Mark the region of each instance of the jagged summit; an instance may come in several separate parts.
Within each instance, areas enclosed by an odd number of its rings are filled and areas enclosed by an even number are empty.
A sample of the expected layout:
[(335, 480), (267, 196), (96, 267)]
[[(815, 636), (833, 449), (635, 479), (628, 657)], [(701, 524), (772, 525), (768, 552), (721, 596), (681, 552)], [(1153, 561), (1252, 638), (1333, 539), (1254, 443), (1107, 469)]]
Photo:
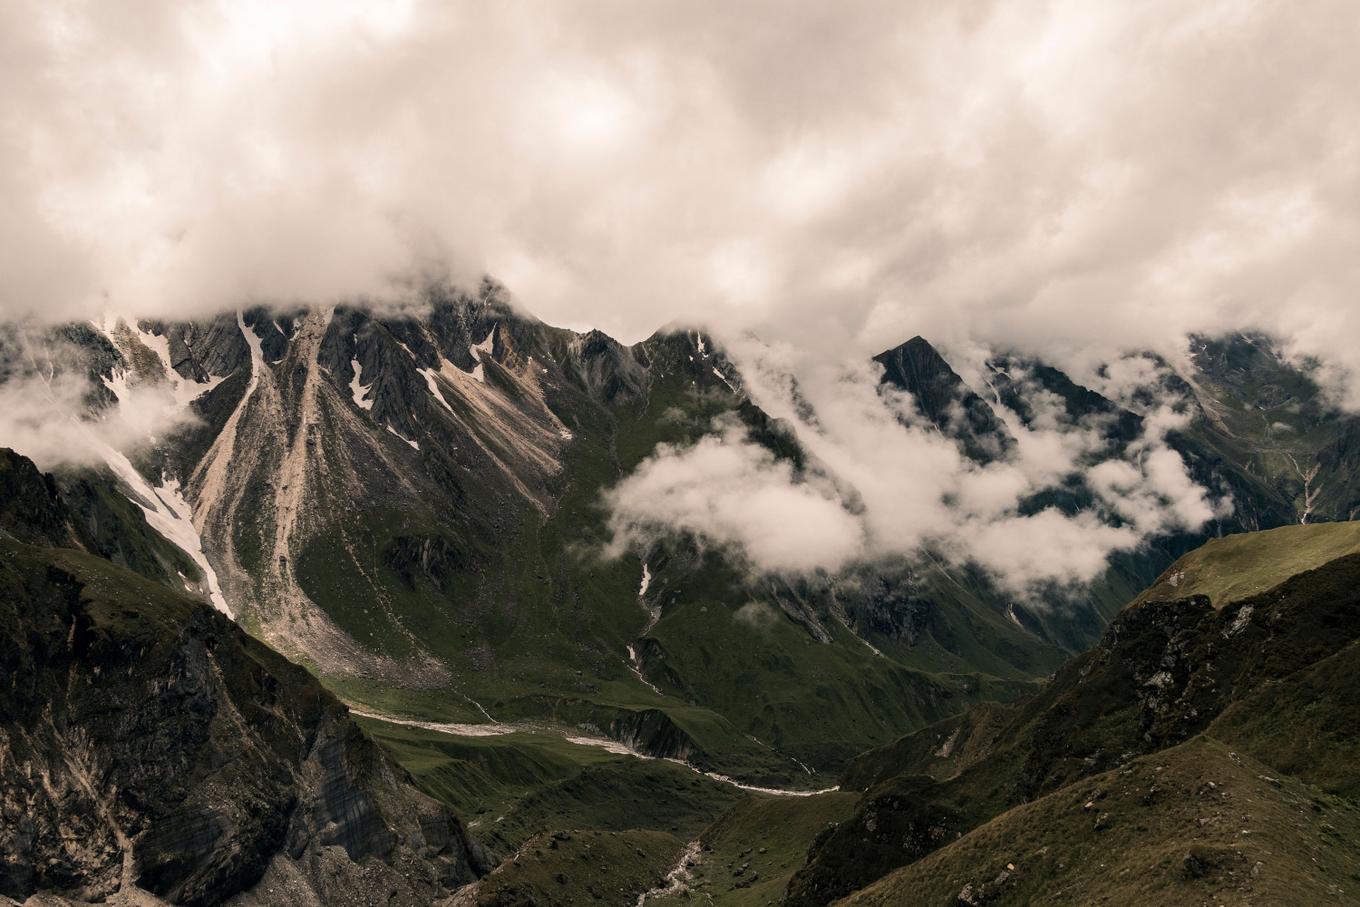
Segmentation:
[(1001, 421), (981, 397), (967, 385), (930, 343), (919, 335), (901, 345), (875, 356), (874, 361), (884, 365), (884, 382), (911, 394), (923, 416), (939, 430), (959, 440), (968, 456), (980, 462), (989, 462), (1005, 455), (1014, 445), (1014, 440)]

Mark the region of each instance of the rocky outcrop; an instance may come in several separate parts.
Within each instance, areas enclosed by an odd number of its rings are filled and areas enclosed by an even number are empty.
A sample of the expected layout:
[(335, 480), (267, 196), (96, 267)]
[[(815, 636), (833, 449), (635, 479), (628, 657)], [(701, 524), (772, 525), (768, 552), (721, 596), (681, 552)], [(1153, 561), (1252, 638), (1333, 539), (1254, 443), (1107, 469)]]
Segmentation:
[(623, 714), (611, 720), (606, 729), (606, 736), (623, 743), (638, 752), (654, 757), (690, 761), (701, 767), (705, 766), (709, 760), (699, 749), (691, 737), (673, 721), (667, 713), (658, 709), (645, 709)]
[(40, 544), (59, 544), (71, 534), (67, 513), (62, 506), (55, 481), (49, 476), (42, 475), (32, 462), (9, 449), (0, 449), (0, 533), (31, 539)]
[[(21, 900), (37, 894), (78, 902), (142, 892), (171, 903), (188, 905), (245, 904), (430, 904), (488, 869), (486, 856), (447, 809), (415, 789), (409, 778), (350, 721), (346, 709), (301, 669), (264, 647), (211, 608), (82, 551), (23, 542), (50, 542), (48, 514), (37, 511), (29, 529), (12, 520), (0, 545), (0, 895)], [(49, 499), (50, 484), (27, 482), (34, 500)]]

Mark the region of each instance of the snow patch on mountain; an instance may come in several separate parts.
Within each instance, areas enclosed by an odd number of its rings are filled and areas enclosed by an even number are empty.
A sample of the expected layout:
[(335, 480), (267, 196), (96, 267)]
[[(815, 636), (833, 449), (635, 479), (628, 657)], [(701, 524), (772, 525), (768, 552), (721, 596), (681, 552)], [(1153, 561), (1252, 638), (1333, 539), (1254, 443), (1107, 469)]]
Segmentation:
[(248, 398), (254, 391), (258, 385), (260, 376), (265, 363), (262, 347), (262, 341), (251, 326), (246, 325), (242, 313), (238, 312), (237, 317), (238, 328), (247, 344), (251, 355), (252, 373), (245, 397)]
[(483, 363), (483, 357), (491, 357), (494, 349), (494, 340), (496, 329), (494, 325), (482, 342), (470, 346), (468, 351), (476, 363), (471, 374), (478, 382), (485, 382)]
[(448, 402), (439, 388), (437, 380), (438, 372), (430, 368), (418, 368), (417, 370), (425, 380), (428, 389), (432, 396), (447, 410), (452, 413), (454, 411), (452, 406)]
[(210, 601), (220, 611), (230, 617), (235, 616), (222, 591), (215, 571), (205, 554), (202, 539), (193, 521), (191, 508), (183, 496), (178, 479), (163, 478), (160, 486), (153, 488), (133, 466), (126, 456), (105, 446), (102, 451), (105, 461), (113, 472), (131, 491), (128, 498), (142, 510), (149, 525), (165, 539), (178, 547), (193, 560), (202, 573)]
[(372, 410), (374, 401), (368, 398), (371, 387), (365, 387), (362, 383), (362, 367), (360, 361), (356, 358), (351, 360), (351, 364), (354, 374), (349, 386), (354, 403), (364, 410)]
[(132, 386), (128, 379), (129, 373), (127, 369), (115, 368), (110, 376), (102, 376), (102, 384), (113, 393), (120, 406), (126, 403), (131, 398)]
[(414, 449), (418, 451), (420, 448), (419, 442), (405, 437), (403, 435), (390, 425), (386, 425), (386, 430)]
[(739, 392), (737, 389), (732, 383), (717, 367), (712, 367), (712, 374), (716, 377), (731, 390), (734, 394)]
[[(152, 385), (163, 382), (169, 389), (177, 410), (186, 411), (192, 402), (217, 387), (227, 376), (210, 376), (204, 382), (186, 378), (174, 369), (168, 337), (145, 330), (132, 317), (107, 315), (103, 319), (90, 322), (123, 357), (130, 367), (113, 369), (110, 375), (101, 377), (102, 383), (114, 394), (120, 405), (129, 404), (134, 388), (143, 384)], [(133, 348), (133, 344), (140, 345), (154, 354), (160, 366), (158, 373), (140, 374), (130, 366), (140, 360)]]

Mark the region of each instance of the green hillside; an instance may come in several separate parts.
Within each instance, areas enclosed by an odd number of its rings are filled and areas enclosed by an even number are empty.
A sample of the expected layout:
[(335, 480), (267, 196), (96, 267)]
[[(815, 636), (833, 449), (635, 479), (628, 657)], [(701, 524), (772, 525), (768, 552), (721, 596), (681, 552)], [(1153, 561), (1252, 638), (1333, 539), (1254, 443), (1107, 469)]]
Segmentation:
[(1034, 696), (1015, 705), (978, 707), (855, 759), (842, 783), (863, 792), (852, 816), (818, 838), (788, 888), (786, 904), (811, 906), (846, 898), (854, 904), (1201, 903), (1355, 903), (1360, 859), (1351, 845), (1360, 829), (1360, 775), (1356, 739), (1360, 638), (1360, 560), (1353, 526), (1302, 526), (1210, 543), (1180, 562), (1198, 592), (1218, 596), (1168, 599), (1158, 587), (1119, 614), (1097, 648), (1074, 659)]
[(1360, 807), (1354, 801), (1324, 794), (1207, 736), (1199, 736), (1181, 745), (1133, 760), (1123, 768), (1094, 776), (1005, 813), (928, 856), (837, 903), (852, 907), (895, 907), (904, 903), (944, 907), (962, 904), (1235, 904), (1278, 905), (1355, 903), (1360, 896)]
[(1345, 555), (1360, 552), (1360, 522), (1345, 522), (1287, 526), (1253, 533), (1245, 533), (1210, 540), (1202, 547), (1176, 561), (1157, 581), (1134, 600), (1134, 605), (1148, 601), (1203, 595), (1219, 607), (1265, 592), (1293, 576), (1319, 567)]

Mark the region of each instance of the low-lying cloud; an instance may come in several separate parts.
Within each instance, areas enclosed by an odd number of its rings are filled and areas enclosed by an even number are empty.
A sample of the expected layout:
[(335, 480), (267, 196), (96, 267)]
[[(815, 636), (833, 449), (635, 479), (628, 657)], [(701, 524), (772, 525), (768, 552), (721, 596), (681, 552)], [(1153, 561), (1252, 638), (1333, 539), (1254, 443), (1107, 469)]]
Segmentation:
[[(756, 572), (787, 573), (836, 572), (856, 563), (933, 556), (980, 566), (1011, 592), (1022, 596), (1051, 586), (1089, 583), (1104, 571), (1112, 554), (1137, 548), (1151, 537), (1200, 528), (1231, 513), (1231, 500), (1215, 498), (1192, 480), (1180, 455), (1166, 444), (1166, 433), (1186, 418), (1163, 401), (1145, 414), (1143, 435), (1123, 449), (1111, 448), (1100, 420), (1071, 422), (1056, 396), (1029, 386), (1029, 424), (998, 402), (994, 407), (1015, 442), (1009, 453), (985, 465), (974, 461), (922, 416), (910, 396), (880, 387), (875, 365), (849, 369), (830, 364), (795, 381), (786, 352), (751, 341), (737, 353), (752, 400), (793, 429), (811, 461), (801, 474), (744, 435), (741, 427), (728, 421), (689, 448), (663, 447), (608, 494), (614, 553), (679, 531), (734, 551)], [(1074, 480), (1084, 480), (1095, 503), (1076, 514), (1049, 507), (1033, 512), (1025, 505), (1040, 493), (1061, 489)], [(1024, 385), (1026, 376), (1015, 372), (1010, 378)]]
[(614, 538), (612, 555), (655, 534), (687, 532), (706, 542), (739, 547), (760, 568), (775, 571), (807, 572), (816, 569), (839, 569), (863, 552), (862, 526), (837, 498), (833, 489), (794, 479), (792, 467), (745, 438), (740, 426), (726, 425), (719, 434), (709, 435), (687, 449), (664, 445), (606, 496)]
[(97, 411), (91, 408), (89, 398), (91, 387), (87, 378), (69, 371), (49, 376), (32, 374), (0, 383), (0, 447), (12, 448), (28, 457), (44, 470), (103, 465), (110, 450), (132, 456), (150, 448), (167, 434), (197, 421), (192, 412), (176, 400), (171, 388), (162, 384), (140, 384), (123, 389), (116, 404)]
[(30, 324), (9, 324), (0, 335), (0, 447), (9, 447), (29, 457), (43, 470), (106, 464), (112, 452), (135, 458), (176, 432), (200, 422), (190, 405), (192, 399), (214, 386), (221, 378), (200, 384), (180, 378), (151, 348), (142, 346), (136, 331), (123, 324), (113, 328), (124, 343), (137, 345), (145, 358), (141, 369), (124, 360), (110, 367), (99, 363), (96, 349), (68, 339), (64, 331), (52, 331)]

